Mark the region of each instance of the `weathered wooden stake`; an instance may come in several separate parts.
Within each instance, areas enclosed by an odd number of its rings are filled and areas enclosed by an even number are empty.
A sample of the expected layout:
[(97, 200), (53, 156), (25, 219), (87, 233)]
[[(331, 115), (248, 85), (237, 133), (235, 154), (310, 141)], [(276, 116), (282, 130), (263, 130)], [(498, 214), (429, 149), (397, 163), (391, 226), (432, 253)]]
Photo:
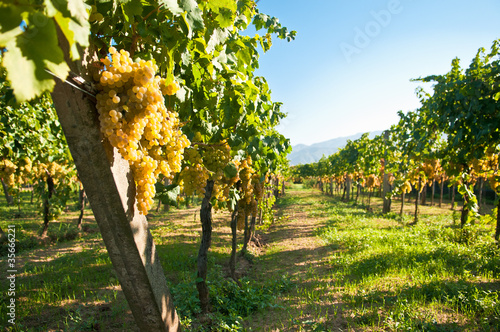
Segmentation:
[(56, 110), (77, 169), (116, 273), (137, 325), (142, 332), (179, 331), (179, 322), (151, 234), (145, 216), (139, 214), (135, 206), (135, 186), (128, 163), (101, 135), (95, 105), (81, 92), (58, 80), (52, 95)]

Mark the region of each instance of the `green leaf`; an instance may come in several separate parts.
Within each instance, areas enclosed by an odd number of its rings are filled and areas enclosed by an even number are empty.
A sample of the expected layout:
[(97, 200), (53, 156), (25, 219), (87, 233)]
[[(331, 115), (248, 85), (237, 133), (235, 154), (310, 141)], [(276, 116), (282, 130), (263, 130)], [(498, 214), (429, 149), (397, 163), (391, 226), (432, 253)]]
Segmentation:
[(235, 13), (231, 11), (226, 9), (222, 9), (219, 13), (216, 18), (216, 20), (221, 28), (225, 28), (230, 27), (233, 23), (235, 19)]
[(238, 192), (235, 188), (231, 188), (230, 190), (229, 197), (229, 201), (231, 210), (235, 210), (237, 206), (238, 201), (242, 198), (241, 197)]
[(52, 90), (55, 84), (53, 77), (44, 70), (47, 69), (63, 79), (67, 77), (69, 68), (64, 59), (63, 52), (59, 47), (56, 32), (54, 21), (46, 17), (40, 17), (41, 13), (37, 13), (37, 18), (28, 22), (45, 19), (44, 24), (29, 26), (25, 32), (9, 42), (7, 46), (8, 51), (5, 53), (3, 64), (7, 70), (7, 77), (10, 82), (17, 100), (21, 102), (32, 99), (45, 91)]
[(156, 183), (155, 187), (158, 198), (162, 201), (163, 204), (168, 205), (177, 205), (177, 197), (180, 193), (180, 186), (179, 186), (175, 184), (169, 185), (166, 186), (160, 183)]
[(183, 13), (183, 11), (179, 6), (177, 0), (160, 0), (159, 3), (160, 4), (164, 5), (171, 13), (175, 15), (179, 15)]
[(22, 8), (14, 6), (10, 6), (2, 4), (0, 7), (0, 47), (6, 47), (9, 42), (24, 31), (19, 27), (23, 19), (22, 16)]
[(192, 29), (193, 30), (198, 30), (203, 29), (204, 25), (202, 14), (203, 14), (195, 0), (179, 0), (179, 5), (184, 11), (182, 15), (190, 33)]
[(233, 12), (237, 11), (237, 2), (232, 0), (210, 0), (212, 1), (208, 1), (208, 8), (213, 11), (217, 13), (219, 13), (221, 9), (227, 9)]
[(238, 170), (236, 166), (233, 162), (231, 162), (227, 164), (223, 170), (224, 171), (224, 175), (228, 178), (233, 178), (237, 176), (238, 172)]
[(69, 44), (70, 48), (70, 55), (72, 60), (76, 60), (80, 58), (80, 55), (77, 46), (77, 44), (84, 48), (89, 46), (89, 42), (90, 26), (87, 21), (83, 27), (70, 18), (64, 17), (59, 11), (54, 17), (58, 25), (65, 36)]
[[(86, 8), (86, 6), (84, 2), (80, 0), (68, 0), (67, 3), (67, 7), (70, 13), (71, 13), (71, 17), (75, 19), (81, 26), (85, 26), (88, 22), (88, 14)], [(59, 0), (55, 0), (58, 4), (62, 2)]]
[(132, 20), (133, 16), (137, 15), (140, 16), (142, 15), (143, 9), (142, 3), (138, 1), (130, 1), (121, 5), (125, 18), (128, 22)]
[(227, 38), (229, 34), (228, 30), (226, 29), (218, 29), (217, 27), (212, 35), (209, 40), (206, 47), (206, 51), (207, 53), (211, 53), (215, 50), (216, 46), (222, 44)]

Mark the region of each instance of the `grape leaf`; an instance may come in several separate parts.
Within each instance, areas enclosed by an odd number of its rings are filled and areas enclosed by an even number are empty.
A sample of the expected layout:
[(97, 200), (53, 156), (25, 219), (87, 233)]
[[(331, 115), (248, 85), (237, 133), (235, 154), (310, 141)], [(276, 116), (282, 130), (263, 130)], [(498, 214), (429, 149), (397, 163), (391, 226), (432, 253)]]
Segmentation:
[[(88, 24), (88, 14), (86, 8), (86, 6), (84, 2), (80, 0), (68, 0), (67, 3), (67, 7), (71, 14), (71, 17), (77, 21), (81, 26), (85, 26), (85, 24)], [(62, 2), (58, 0), (57, 0), (57, 2)]]
[(18, 102), (22, 102), (32, 99), (47, 90), (52, 90), (55, 84), (53, 77), (44, 70), (49, 70), (61, 78), (65, 79), (69, 71), (69, 67), (64, 60), (63, 52), (59, 49), (54, 21), (48, 18), (43, 25), (28, 27), (26, 31), (12, 40), (7, 45), (7, 51), (4, 56), (3, 64), (7, 71), (7, 76)]
[(198, 6), (197, 2), (194, 0), (179, 0), (180, 7), (185, 11), (182, 15), (188, 27), (189, 31), (203, 29), (204, 25), (203, 17), (202, 16), (202, 12)]
[(237, 166), (232, 162), (230, 162), (225, 166), (223, 170), (224, 174), (227, 178), (233, 178), (237, 176), (238, 172)]
[(22, 29), (19, 27), (22, 22), (22, 11), (19, 7), (0, 5), (0, 22), (2, 23), (0, 26), (0, 47), (5, 47), (9, 41), (17, 36), (22, 33)]
[(225, 9), (221, 9), (216, 19), (216, 20), (219, 24), (221, 28), (225, 28), (230, 27), (233, 23), (235, 19), (235, 17), (234, 13), (229, 10)]
[(141, 3), (137, 1), (130, 1), (121, 5), (124, 15), (124, 16), (127, 21), (127, 22), (131, 20), (134, 15), (142, 15), (143, 9), (143, 7)]
[(65, 36), (70, 46), (70, 55), (72, 60), (76, 60), (80, 58), (80, 55), (78, 50), (77, 45), (78, 44), (83, 47), (87, 47), (89, 44), (89, 39), (90, 27), (88, 23), (84, 26), (80, 25), (71, 19), (63, 16), (59, 11), (54, 17), (58, 25)]
[(235, 188), (231, 188), (230, 190), (229, 197), (230, 208), (231, 210), (235, 210), (237, 206), (238, 201), (242, 198), (241, 197), (238, 192)]
[(206, 52), (208, 53), (212, 53), (215, 49), (216, 46), (222, 44), (227, 38), (229, 34), (229, 33), (227, 29), (222, 29), (216, 28), (218, 29), (215, 29), (207, 44), (206, 48)]
[(228, 9), (234, 12), (237, 10), (237, 2), (229, 0), (212, 0), (208, 2), (208, 5), (209, 9), (216, 13), (220, 13), (220, 9)]
[(168, 205), (177, 205), (177, 197), (180, 193), (180, 186), (176, 185), (177, 184), (166, 185), (166, 186), (160, 183), (156, 183), (155, 185), (156, 193), (157, 197), (161, 200), (163, 204)]
[(159, 3), (164, 5), (171, 13), (175, 15), (179, 15), (182, 14), (183, 11), (179, 6), (177, 2), (177, 0), (160, 0)]

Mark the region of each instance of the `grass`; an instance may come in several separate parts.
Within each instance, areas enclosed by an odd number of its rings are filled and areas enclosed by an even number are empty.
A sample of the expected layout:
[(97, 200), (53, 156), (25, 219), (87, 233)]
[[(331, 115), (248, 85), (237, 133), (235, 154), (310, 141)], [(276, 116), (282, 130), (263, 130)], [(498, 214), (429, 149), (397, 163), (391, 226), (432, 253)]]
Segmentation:
[[(363, 314), (352, 323), (381, 328), (391, 328), (405, 326), (409, 329), (437, 329), (441, 326), (459, 327), (458, 322), (463, 321), (463, 327), (472, 328), (480, 325), (483, 331), (500, 326), (500, 302), (498, 288), (498, 278), (500, 271), (500, 256), (497, 248), (491, 239), (491, 228), (483, 225), (469, 226), (464, 230), (450, 226), (450, 222), (441, 217), (427, 217), (424, 222), (414, 227), (407, 227), (396, 225), (379, 227), (381, 223), (385, 224), (389, 221), (378, 218), (351, 218), (347, 215), (328, 221), (327, 226), (318, 231), (318, 235), (333, 249), (338, 251), (330, 256), (330, 264), (335, 271), (331, 275), (332, 279), (343, 280), (345, 289), (343, 298), (357, 315), (366, 308), (370, 308), (370, 315)], [(442, 318), (440, 310), (452, 312), (452, 325), (449, 317)], [(420, 310), (423, 307), (435, 308), (431, 310)]]
[(498, 331), (500, 327), (500, 253), (493, 239), (494, 228), (491, 218), (485, 217), (463, 229), (455, 227), (453, 212), (428, 206), (423, 206), (419, 224), (415, 226), (405, 225), (413, 219), (408, 215), (402, 222), (396, 213), (381, 215), (381, 199), (372, 199), (373, 212), (367, 212), (366, 206), (342, 202), (337, 198), (321, 195), (314, 189), (294, 188), (290, 194), (291, 205), (286, 200), (281, 207), (286, 207), (285, 213), (293, 216), (287, 228), (298, 228), (302, 225), (312, 225), (313, 231), (307, 235), (297, 232), (290, 236), (296, 236), (295, 247), (303, 247), (297, 255), (292, 255), (291, 247), (277, 237), (272, 239), (271, 248), (260, 258), (264, 261), (267, 254), (274, 256), (270, 263), (276, 263), (281, 253), (287, 253), (288, 258), (297, 264), (287, 264), (287, 271), (298, 278), (296, 290), (280, 298), (287, 312), (273, 312), (254, 317), (248, 328), (257, 331), (398, 331)]
[[(47, 239), (38, 235), (42, 223), (35, 207), (29, 204), (26, 196), (21, 216), (7, 206), (0, 206), (0, 225), (5, 231), (10, 224), (16, 227), (16, 316), (16, 326), (8, 324), (7, 307), (11, 297), (5, 291), (0, 296), (0, 325), (7, 331), (138, 331), (93, 218), (89, 217), (83, 221), (83, 231), (79, 231), (74, 227), (78, 212), (69, 210), (60, 220), (51, 222)], [(152, 211), (148, 216), (151, 231), (155, 240), (157, 251), (163, 266), (182, 326), (188, 331), (241, 331), (241, 323), (245, 317), (256, 311), (276, 306), (275, 296), (291, 288), (293, 284), (286, 276), (273, 280), (257, 282), (246, 277), (250, 265), (246, 259), (240, 258), (237, 272), (241, 277), (239, 286), (229, 278), (227, 264), (230, 252), (230, 240), (229, 213), (215, 213), (212, 246), (210, 254), (208, 279), (214, 313), (200, 321), (200, 310), (196, 287), (196, 268), (201, 230), (199, 219), (199, 209), (172, 208), (168, 211)], [(1, 289), (8, 289), (8, 281), (5, 275), (8, 246), (4, 245), (1, 251), (2, 276), (0, 283)]]
[[(462, 230), (455, 225), (456, 214), (446, 208), (423, 206), (420, 221), (416, 226), (407, 226), (412, 216), (399, 220), (397, 201), (393, 205), (394, 214), (381, 215), (381, 199), (372, 197), (370, 213), (363, 204), (346, 203), (315, 190), (294, 186), (278, 201), (273, 222), (261, 226), (258, 234), (259, 244), (250, 247), (249, 259), (240, 258), (237, 272), (240, 276), (240, 287), (229, 278), (227, 264), (230, 252), (229, 213), (214, 213), (213, 241), (209, 254), (209, 283), (213, 313), (207, 317), (200, 317), (196, 288), (196, 260), (201, 231), (198, 208), (152, 211), (147, 218), (184, 330), (191, 331), (498, 331), (500, 324), (500, 252), (492, 238), (493, 226), (491, 218), (484, 217)], [(17, 209), (0, 204), (0, 225), (5, 230), (8, 224), (16, 225), (16, 264), (19, 269), (16, 281), (16, 328), (3, 331), (138, 331), (120, 287), (94, 220), (89, 211), (80, 232), (74, 226), (78, 213), (75, 207), (70, 207), (64, 218), (51, 224), (48, 238), (42, 240), (38, 235), (42, 220), (26, 195), (20, 216)], [(7, 306), (8, 296), (3, 292), (0, 296), (0, 325), (7, 327)], [(1, 253), (2, 268), (0, 286), (7, 290), (5, 247)], [(412, 204), (406, 204), (408, 215), (412, 210)]]

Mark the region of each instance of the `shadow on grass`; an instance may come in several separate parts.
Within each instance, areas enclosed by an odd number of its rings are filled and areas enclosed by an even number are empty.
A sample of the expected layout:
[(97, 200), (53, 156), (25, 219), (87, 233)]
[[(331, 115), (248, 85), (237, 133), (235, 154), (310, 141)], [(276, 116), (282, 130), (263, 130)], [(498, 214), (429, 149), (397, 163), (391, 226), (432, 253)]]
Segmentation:
[[(372, 310), (365, 310), (354, 319), (356, 323), (362, 325), (368, 325), (382, 321), (386, 326), (393, 327), (398, 326), (404, 330), (433, 331), (463, 331), (475, 328), (481, 331), (497, 331), (500, 324), (500, 294), (498, 290), (500, 286), (500, 282), (475, 282), (460, 280), (453, 281), (447, 280), (436, 280), (416, 285), (404, 287), (396, 291), (383, 291), (375, 290), (351, 297), (345, 296), (346, 301), (357, 308), (368, 308)], [(434, 303), (439, 303), (441, 311), (437, 313), (422, 306), (423, 303), (427, 304)], [(461, 314), (468, 319), (457, 319)], [(384, 308), (384, 313), (380, 313), (380, 308)]]
[(476, 257), (473, 252), (458, 253), (448, 248), (437, 248), (436, 250), (421, 252), (404, 252), (402, 249), (392, 253), (381, 253), (345, 265), (344, 262), (332, 266), (332, 268), (344, 268), (347, 272), (346, 277), (352, 281), (358, 281), (366, 278), (385, 275), (390, 270), (414, 270), (423, 275), (434, 275), (440, 272), (444, 272), (458, 276), (486, 274), (490, 273), (495, 276), (500, 275), (500, 256), (498, 255), (481, 260)]
[[(16, 325), (20, 331), (40, 331), (57, 330), (78, 331), (85, 330), (89, 327), (101, 326), (101, 330), (118, 331), (119, 329), (108, 329), (107, 326), (116, 325), (123, 326), (121, 314), (129, 309), (124, 298), (120, 300), (116, 298), (121, 292), (107, 252), (91, 249), (78, 252), (67, 253), (60, 257), (56, 257), (49, 261), (43, 261), (35, 263), (26, 263), (23, 270), (16, 275)], [(1, 298), (0, 321), (3, 326), (7, 326), (6, 303), (10, 300), (5, 292)], [(108, 310), (116, 315), (106, 319)], [(2, 278), (2, 289), (7, 289), (4, 279)], [(126, 303), (118, 305), (116, 301)], [(115, 318), (115, 322), (108, 321)]]

